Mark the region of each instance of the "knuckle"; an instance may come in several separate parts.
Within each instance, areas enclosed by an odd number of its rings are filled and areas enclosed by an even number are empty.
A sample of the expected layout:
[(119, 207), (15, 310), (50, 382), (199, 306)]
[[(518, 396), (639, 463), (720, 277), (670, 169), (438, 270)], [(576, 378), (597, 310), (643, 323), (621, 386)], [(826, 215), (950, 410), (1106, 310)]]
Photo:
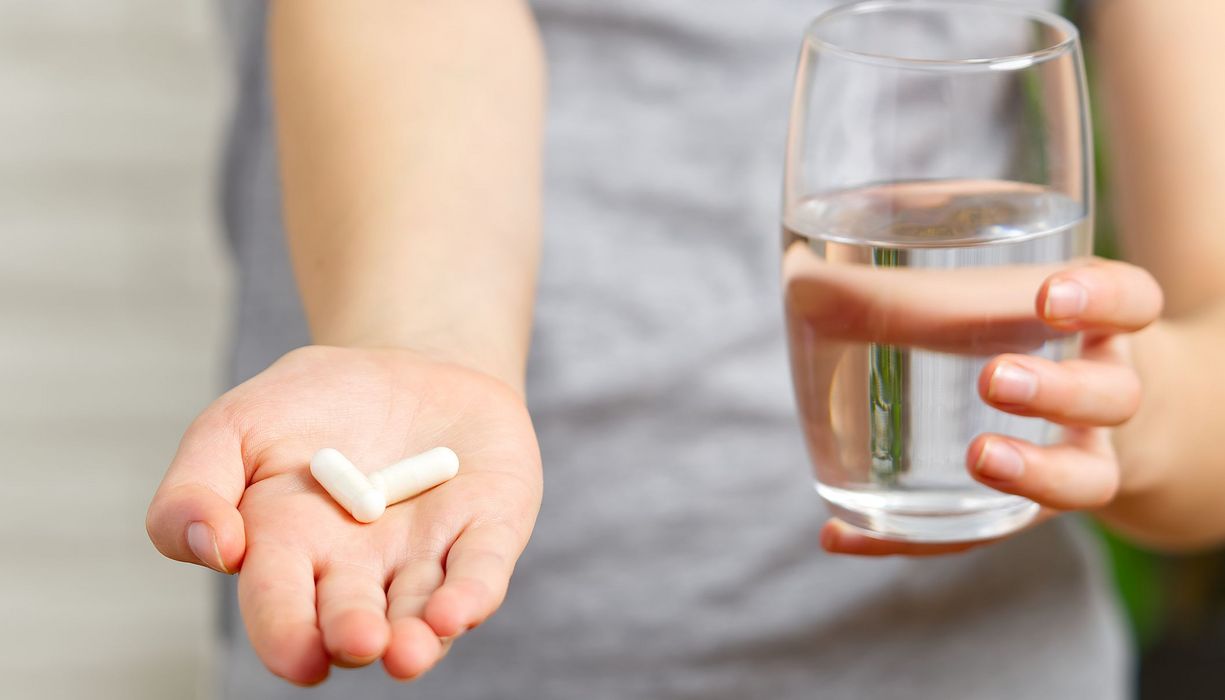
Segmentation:
[(188, 426), (187, 432), (204, 435), (213, 434), (223, 434), (234, 430), (241, 423), (241, 402), (233, 400), (233, 396), (226, 394), (214, 401), (202, 410)]
[(496, 599), (496, 592), (493, 587), (484, 579), (473, 577), (466, 577), (455, 583), (458, 589), (466, 596), (479, 602), (482, 607)]
[(1117, 495), (1119, 487), (1119, 480), (1116, 470), (1110, 470), (1109, 475), (1102, 479), (1095, 490), (1090, 493), (1089, 497), (1083, 507), (1090, 510), (1102, 508), (1111, 503)]
[(1124, 416), (1120, 423), (1130, 420), (1139, 410), (1143, 400), (1143, 388), (1137, 373), (1129, 369), (1119, 382), (1118, 388), (1119, 392), (1119, 406)]
[(1160, 284), (1152, 274), (1146, 270), (1143, 271), (1154, 293), (1155, 308), (1153, 316), (1154, 320), (1160, 317), (1164, 311), (1165, 305), (1165, 296), (1164, 291)]
[(1125, 368), (1121, 371), (1113, 374), (1105, 379), (1105, 388), (1101, 393), (1098, 400), (1108, 407), (1109, 413), (1108, 420), (1103, 421), (1103, 425), (1113, 427), (1124, 424), (1133, 418), (1139, 410), (1142, 402), (1143, 393), (1141, 383), (1135, 371), (1130, 368)]
[(1117, 270), (1113, 270), (1105, 266), (1095, 268), (1093, 274), (1087, 276), (1082, 283), (1088, 290), (1090, 305), (1098, 305), (1100, 315), (1117, 315), (1125, 304), (1124, 296), (1121, 292), (1123, 285)]
[(1113, 460), (1102, 457), (1091, 456), (1080, 452), (1071, 452), (1064, 455), (1064, 463), (1058, 471), (1060, 476), (1050, 479), (1047, 490), (1051, 497), (1047, 504), (1063, 510), (1097, 510), (1111, 503), (1118, 493), (1120, 480), (1119, 470)]
[(1098, 283), (1101, 287), (1103, 296), (1107, 296), (1114, 301), (1108, 310), (1116, 314), (1125, 314), (1134, 319), (1129, 325), (1137, 329), (1145, 326), (1160, 317), (1164, 306), (1164, 293), (1159, 283), (1149, 270), (1139, 266), (1121, 261), (1104, 261), (1092, 266), (1097, 272)]
[(1059, 484), (1055, 483), (1043, 473), (1037, 476), (1031, 474), (1024, 477), (1029, 481), (1026, 493), (1022, 494), (1043, 505), (1059, 508), (1066, 499), (1063, 494)]

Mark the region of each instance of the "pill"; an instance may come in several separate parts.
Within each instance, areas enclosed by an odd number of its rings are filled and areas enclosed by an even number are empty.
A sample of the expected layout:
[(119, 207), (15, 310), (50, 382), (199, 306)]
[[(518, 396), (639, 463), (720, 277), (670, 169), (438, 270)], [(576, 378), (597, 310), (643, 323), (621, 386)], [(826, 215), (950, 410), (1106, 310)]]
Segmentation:
[(438, 447), (417, 455), (404, 459), (373, 473), (369, 476), (370, 483), (381, 491), (387, 506), (412, 497), (441, 484), (454, 477), (459, 471), (459, 459), (455, 452), (446, 447)]
[(342, 454), (338, 450), (331, 448), (322, 448), (312, 457), (310, 465), (311, 474), (335, 501), (353, 516), (355, 520), (364, 523), (372, 522), (381, 516), (386, 507), (383, 492), (372, 484), (369, 478)]

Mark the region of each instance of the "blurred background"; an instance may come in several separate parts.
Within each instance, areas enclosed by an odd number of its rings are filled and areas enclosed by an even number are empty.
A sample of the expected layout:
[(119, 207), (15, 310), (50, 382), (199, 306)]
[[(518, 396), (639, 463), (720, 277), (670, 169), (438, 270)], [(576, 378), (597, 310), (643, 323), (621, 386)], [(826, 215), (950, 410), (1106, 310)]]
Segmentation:
[(209, 573), (161, 560), (144, 536), (144, 509), (184, 426), (219, 388), (224, 350), (226, 270), (213, 208), (214, 165), (226, 102), (223, 56), (213, 2), (0, 0), (0, 419), (4, 479), (0, 499), (0, 695), (15, 700), (52, 698), (141, 700), (202, 697), (211, 655), (212, 587)]
[[(126, 700), (207, 697), (212, 655), (213, 582), (208, 572), (162, 561), (144, 537), (143, 520), (146, 503), (186, 423), (220, 388), (225, 351), (227, 270), (214, 208), (215, 166), (227, 102), (224, 54), (214, 2), (135, 0), (83, 3), (60, 0), (0, 0), (0, 313), (0, 434), (6, 483), (0, 490), (0, 696), (7, 698), (122, 698)], [(1142, 552), (1102, 533), (1141, 657), (1137, 686), (1143, 699), (1222, 698), (1225, 657), (1225, 557), (1218, 553), (1176, 558)], [(1100, 217), (1101, 253), (1113, 253), (1110, 217)], [(1099, 167), (1103, 214), (1109, 211), (1109, 181)], [(1100, 143), (1099, 158), (1109, 159), (1109, 144)]]

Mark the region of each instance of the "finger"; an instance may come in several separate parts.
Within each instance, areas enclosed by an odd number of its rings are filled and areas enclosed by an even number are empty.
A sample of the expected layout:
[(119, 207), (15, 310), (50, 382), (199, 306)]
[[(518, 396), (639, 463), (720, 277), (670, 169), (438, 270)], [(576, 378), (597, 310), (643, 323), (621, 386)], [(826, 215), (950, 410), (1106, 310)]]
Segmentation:
[(1163, 304), (1163, 294), (1156, 280), (1146, 270), (1126, 263), (1105, 260), (1061, 271), (1053, 275), (1044, 282), (1038, 294), (1036, 305), (1039, 316), (1049, 324), (1057, 328), (1071, 330), (1086, 330), (1111, 333), (1138, 331), (1160, 317)]
[(1084, 360), (1070, 360), (1059, 362), (1026, 355), (1004, 355), (994, 359), (985, 366), (979, 377), (978, 390), (984, 400), (998, 409), (1021, 416), (1035, 416), (1066, 425), (1093, 426), (1113, 426), (1122, 424), (1134, 416), (1140, 405), (1141, 389), (1139, 380), (1132, 368), (1124, 365)]
[(271, 672), (296, 684), (311, 685), (323, 681), (329, 673), (329, 660), (317, 622), (313, 564), (304, 554), (278, 549), (253, 549), (243, 566), (238, 583), (239, 604), (253, 648)]
[(967, 542), (929, 543), (889, 540), (875, 537), (838, 519), (830, 519), (823, 527), (820, 534), (820, 540), (823, 548), (830, 553), (869, 556), (903, 555), (910, 556), (930, 556), (959, 553), (996, 540), (980, 540)]
[(439, 637), (452, 637), (477, 625), (494, 612), (504, 599), (515, 562), (525, 544), (525, 539), (512, 528), (503, 524), (486, 524), (465, 530), (452, 546), (447, 556), (444, 582), (428, 601), (424, 613), (424, 619)]
[(983, 435), (975, 439), (966, 455), (969, 471), (978, 481), (1003, 492), (1027, 497), (1045, 506), (1059, 510), (1095, 509), (1104, 506), (1112, 500), (1118, 489), (1119, 475), (1115, 460), (1105, 450), (1069, 443), (1043, 447), (1012, 438), (994, 435)]
[(325, 646), (337, 665), (345, 667), (365, 666), (384, 654), (390, 638), (390, 630), (387, 615), (387, 600), (382, 575), (372, 569), (348, 564), (334, 564), (319, 578), (317, 590), (318, 618)]
[(785, 302), (789, 320), (803, 323), (822, 338), (903, 345), (951, 353), (980, 355), (1004, 352), (1025, 352), (1063, 334), (1034, 316), (1033, 291), (1058, 268), (1051, 266), (1022, 265), (990, 268), (922, 269), (830, 264), (818, 257), (805, 243), (791, 245), (784, 255)]
[(444, 643), (422, 619), (427, 601), (442, 583), (444, 574), (440, 562), (434, 558), (422, 558), (408, 563), (397, 572), (388, 592), (388, 617), (391, 627), (391, 640), (384, 658), (384, 665), (390, 676), (402, 680), (409, 680), (423, 674), (439, 660), (444, 652)]
[(176, 560), (203, 565), (225, 573), (237, 571), (243, 559), (246, 543), (242, 517), (236, 507), (244, 490), (246, 479), (239, 438), (234, 427), (219, 410), (210, 408), (187, 429), (177, 452), (147, 511), (146, 528), (151, 540), (162, 554)]

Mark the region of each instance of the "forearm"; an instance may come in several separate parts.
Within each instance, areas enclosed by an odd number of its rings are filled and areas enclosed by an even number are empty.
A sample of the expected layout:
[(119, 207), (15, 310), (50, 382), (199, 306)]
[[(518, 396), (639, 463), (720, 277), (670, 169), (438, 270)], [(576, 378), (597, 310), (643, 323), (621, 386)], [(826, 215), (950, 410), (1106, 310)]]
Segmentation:
[(1149, 269), (1165, 290), (1167, 316), (1194, 314), (1225, 298), (1225, 138), (1220, 137), (1225, 118), (1225, 92), (1217, 88), (1217, 70), (1225, 56), (1220, 34), (1225, 27), (1225, 3), (1196, 0), (1099, 0), (1095, 5), (1093, 43), (1099, 60), (1104, 121), (1107, 127), (1114, 201), (1120, 224), (1121, 241), (1127, 257)]
[(313, 338), (320, 344), (409, 348), (485, 371), (521, 388), (529, 336), (539, 242), (540, 161), (544, 69), (533, 20), (525, 3), (502, 0), (350, 0), (281, 0), (272, 7), (270, 42), (280, 164), (289, 247)]
[(1135, 364), (1146, 390), (1138, 416), (1114, 434), (1125, 479), (1119, 499), (1101, 515), (1106, 522), (1139, 541), (1169, 549), (1205, 546), (1225, 539), (1225, 453), (1218, 446), (1225, 429), (1225, 416), (1219, 408), (1220, 387), (1225, 386), (1225, 367), (1215, 360), (1225, 346), (1225, 144), (1218, 132), (1225, 121), (1225, 93), (1215, 89), (1213, 71), (1225, 55), (1219, 32), (1225, 25), (1225, 4), (1192, 0), (1102, 0), (1096, 4), (1094, 36), (1114, 168), (1111, 172), (1123, 246), (1127, 257), (1149, 269), (1162, 285), (1166, 299), (1166, 320), (1134, 337)]

